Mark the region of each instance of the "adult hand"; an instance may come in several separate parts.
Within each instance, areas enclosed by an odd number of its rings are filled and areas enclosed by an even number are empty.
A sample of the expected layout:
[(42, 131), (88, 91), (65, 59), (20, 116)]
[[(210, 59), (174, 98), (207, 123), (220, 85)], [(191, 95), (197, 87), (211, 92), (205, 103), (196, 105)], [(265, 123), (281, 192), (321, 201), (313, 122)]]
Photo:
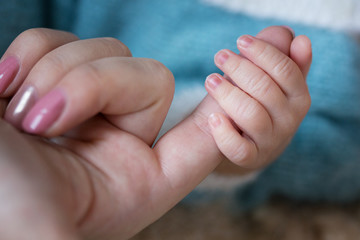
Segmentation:
[[(3, 99), (7, 98), (11, 100), (4, 117), (10, 124), (0, 120), (0, 140), (1, 144), (0, 159), (1, 178), (0, 185), (0, 239), (75, 239), (82, 237), (89, 239), (117, 239), (128, 238), (158, 218), (190, 191), (198, 182), (186, 185), (179, 189), (173, 187), (173, 178), (179, 175), (167, 173), (180, 171), (176, 169), (166, 168), (173, 159), (151, 147), (166, 114), (171, 101), (174, 87), (172, 74), (159, 62), (149, 59), (132, 58), (129, 50), (120, 42), (114, 39), (99, 39), (79, 40), (71, 34), (47, 29), (32, 29), (21, 34), (11, 45), (3, 57), (2, 66), (3, 75), (1, 92)], [(29, 135), (16, 129), (37, 135)]]

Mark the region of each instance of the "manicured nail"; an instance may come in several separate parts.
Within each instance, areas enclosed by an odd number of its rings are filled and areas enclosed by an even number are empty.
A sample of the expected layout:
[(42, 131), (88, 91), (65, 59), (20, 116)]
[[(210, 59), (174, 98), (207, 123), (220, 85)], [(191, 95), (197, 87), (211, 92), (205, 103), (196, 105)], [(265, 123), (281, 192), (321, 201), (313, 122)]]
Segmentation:
[(7, 107), (4, 119), (10, 123), (15, 127), (19, 129), (23, 128), (22, 127), (22, 122), (29, 110), (35, 105), (37, 98), (37, 93), (35, 87), (28, 85), (28, 86), (21, 89), (19, 91), (12, 99)]
[(215, 61), (217, 64), (222, 65), (226, 62), (229, 57), (229, 54), (226, 52), (222, 50), (218, 52), (215, 56)]
[(4, 61), (0, 63), (0, 93), (3, 93), (8, 87), (15, 77), (19, 70), (19, 62), (17, 58), (15, 57), (9, 57), (4, 60)]
[(208, 87), (212, 90), (215, 90), (217, 86), (221, 84), (222, 80), (215, 74), (213, 74), (209, 75), (206, 79), (206, 83)]
[(221, 122), (221, 120), (217, 114), (212, 113), (209, 117), (209, 121), (210, 125), (214, 128), (218, 128), (216, 127), (220, 126)]
[(55, 89), (50, 92), (38, 101), (26, 116), (23, 122), (23, 128), (26, 132), (36, 134), (40, 134), (46, 132), (53, 124), (58, 118), (61, 114), (65, 106), (65, 97), (63, 92), (59, 89)]
[(244, 36), (239, 37), (237, 41), (237, 45), (242, 46), (240, 47), (246, 48), (248, 47), (253, 43), (254, 39), (253, 37), (248, 35), (244, 35)]

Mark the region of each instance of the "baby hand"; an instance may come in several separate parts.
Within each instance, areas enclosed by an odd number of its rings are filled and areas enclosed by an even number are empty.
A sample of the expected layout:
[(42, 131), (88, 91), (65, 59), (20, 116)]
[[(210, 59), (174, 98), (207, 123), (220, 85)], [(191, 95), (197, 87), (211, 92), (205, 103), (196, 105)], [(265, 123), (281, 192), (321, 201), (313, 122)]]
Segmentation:
[(309, 39), (304, 36), (299, 36), (292, 41), (290, 48), (290, 57), (269, 43), (251, 36), (241, 36), (237, 42), (237, 46), (241, 53), (240, 56), (229, 50), (220, 50), (215, 57), (215, 64), (225, 73), (226, 77), (216, 74), (211, 74), (207, 79), (205, 85), (208, 92), (225, 112), (215, 112), (209, 116), (209, 123), (213, 137), (220, 151), (231, 161), (240, 166), (248, 168), (256, 168), (264, 166), (276, 158), (288, 144), (308, 111), (311, 101), (305, 78), (311, 62), (311, 48)]

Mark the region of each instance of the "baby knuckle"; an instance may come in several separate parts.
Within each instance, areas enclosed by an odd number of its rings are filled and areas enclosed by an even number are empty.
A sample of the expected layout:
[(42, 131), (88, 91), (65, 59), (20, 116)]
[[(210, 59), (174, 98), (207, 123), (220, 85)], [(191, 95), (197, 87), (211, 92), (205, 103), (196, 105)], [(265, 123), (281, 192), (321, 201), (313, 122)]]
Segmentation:
[(306, 94), (306, 97), (305, 95), (303, 103), (305, 114), (306, 114), (310, 108), (312, 103), (312, 100), (310, 94)]
[(295, 107), (293, 108), (296, 110), (295, 114), (301, 118), (301, 119), (305, 117), (309, 110), (311, 106), (312, 102), (311, 97), (309, 93), (307, 93), (305, 94), (300, 96), (295, 99), (294, 104)]
[(241, 58), (236, 58), (236, 60), (234, 61), (227, 61), (231, 63), (228, 64), (224, 66), (226, 66), (226, 69), (224, 69), (225, 73), (231, 77), (236, 76), (240, 76), (242, 75), (243, 65), (245, 60)]
[(304, 96), (299, 100), (298, 99), (297, 110), (297, 114), (301, 119), (305, 117), (309, 110), (311, 106), (311, 98), (309, 94), (308, 94)]
[(277, 76), (281, 76), (281, 77), (286, 79), (291, 77), (294, 76), (295, 72), (294, 64), (293, 63), (291, 59), (287, 57), (282, 57), (275, 66), (274, 69), (274, 75)]
[(255, 96), (266, 96), (271, 92), (272, 86), (271, 82), (269, 78), (266, 74), (262, 73), (253, 76), (249, 78), (248, 82), (249, 90), (249, 94)]
[(273, 57), (270, 53), (272, 53), (272, 51), (269, 45), (265, 44), (260, 44), (257, 49), (255, 53), (255, 57), (259, 59), (261, 61), (267, 61)]
[(249, 102), (251, 103), (245, 103), (237, 107), (236, 114), (234, 118), (235, 123), (236, 122), (245, 122), (247, 123), (246, 128), (250, 130), (259, 134), (267, 134), (272, 131), (272, 120), (260, 104), (253, 100)]
[(252, 119), (257, 116), (260, 110), (260, 108), (258, 104), (253, 100), (251, 99), (246, 100), (248, 101), (244, 101), (240, 104), (236, 106), (235, 111), (235, 115), (239, 117), (242, 117), (248, 119)]
[(296, 131), (296, 129), (298, 126), (300, 122), (300, 118), (299, 120), (293, 113), (288, 113), (283, 116), (283, 120), (279, 125), (279, 126), (282, 130), (280, 131), (282, 132), (286, 135), (289, 135)]
[(242, 166), (247, 165), (247, 164), (250, 160), (252, 155), (251, 152), (251, 150), (247, 144), (243, 143), (231, 152), (230, 152), (228, 156), (231, 161), (238, 165)]
[(253, 132), (254, 132), (258, 133), (256, 134), (267, 135), (273, 131), (271, 120), (270, 118), (253, 117), (255, 118), (251, 121), (253, 121), (253, 125), (252, 126)]
[(234, 105), (234, 103), (238, 103), (239, 91), (239, 90), (237, 87), (231, 86), (228, 88), (223, 88), (222, 91), (217, 91), (219, 92), (219, 96), (218, 97), (220, 103), (221, 101), (222, 105), (232, 106), (235, 107), (235, 113), (237, 114), (242, 111), (241, 110), (242, 104)]

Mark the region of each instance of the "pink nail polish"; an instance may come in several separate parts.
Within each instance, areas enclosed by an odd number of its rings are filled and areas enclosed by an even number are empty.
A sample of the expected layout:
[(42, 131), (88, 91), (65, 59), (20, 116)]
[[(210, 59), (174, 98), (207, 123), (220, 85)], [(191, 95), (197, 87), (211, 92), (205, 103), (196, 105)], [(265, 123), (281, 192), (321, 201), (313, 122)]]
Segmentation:
[(215, 90), (217, 86), (221, 84), (222, 81), (221, 80), (216, 74), (213, 74), (209, 75), (206, 79), (206, 83), (208, 87), (212, 90)]
[(254, 41), (253, 37), (252, 37), (248, 35), (244, 35), (244, 36), (239, 37), (237, 41), (237, 44), (241, 47), (246, 48), (250, 46), (253, 42)]
[(4, 60), (4, 61), (0, 63), (0, 93), (3, 93), (8, 87), (15, 77), (19, 70), (19, 62), (17, 58), (15, 57), (9, 57)]
[(10, 123), (15, 127), (19, 129), (23, 128), (22, 127), (22, 122), (29, 110), (35, 105), (37, 98), (37, 93), (35, 87), (29, 85), (25, 87), (20, 89), (18, 93), (13, 97), (8, 106), (5, 114), (4, 119)]
[(215, 56), (215, 62), (219, 64), (219, 65), (223, 65), (227, 60), (229, 58), (229, 54), (226, 52), (222, 50), (218, 52)]
[(40, 134), (46, 132), (53, 124), (58, 118), (61, 114), (65, 106), (65, 97), (63, 92), (59, 89), (55, 89), (50, 92), (38, 101), (26, 116), (23, 122), (23, 128), (26, 132), (36, 134)]

